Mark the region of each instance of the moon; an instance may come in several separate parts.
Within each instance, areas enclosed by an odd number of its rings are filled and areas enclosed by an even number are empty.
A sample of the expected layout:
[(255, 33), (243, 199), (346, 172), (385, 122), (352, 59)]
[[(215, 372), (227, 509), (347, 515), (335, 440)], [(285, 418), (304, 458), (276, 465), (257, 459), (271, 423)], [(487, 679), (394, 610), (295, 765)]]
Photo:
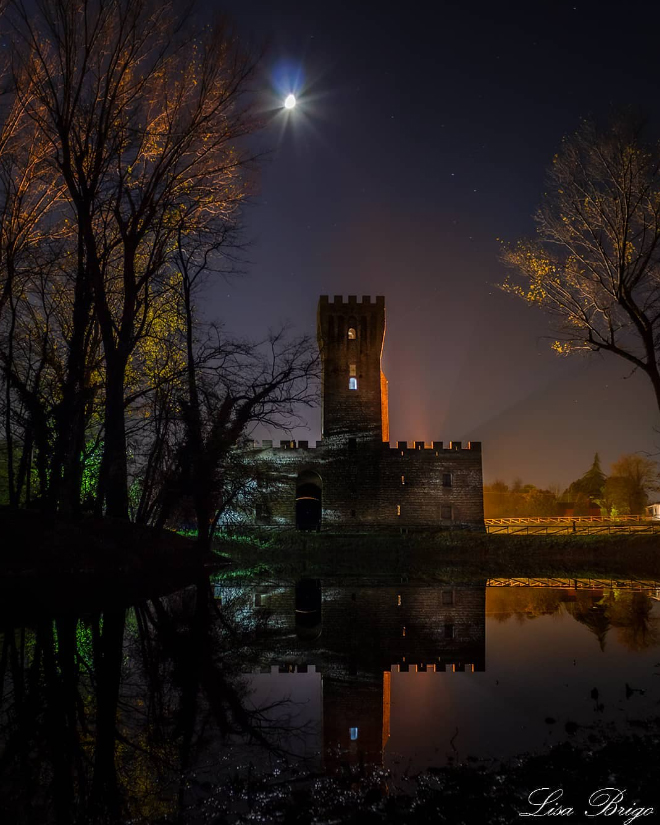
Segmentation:
[(284, 107), (289, 110), (294, 108), (296, 105), (296, 99), (295, 95), (291, 93), (286, 98), (284, 102)]

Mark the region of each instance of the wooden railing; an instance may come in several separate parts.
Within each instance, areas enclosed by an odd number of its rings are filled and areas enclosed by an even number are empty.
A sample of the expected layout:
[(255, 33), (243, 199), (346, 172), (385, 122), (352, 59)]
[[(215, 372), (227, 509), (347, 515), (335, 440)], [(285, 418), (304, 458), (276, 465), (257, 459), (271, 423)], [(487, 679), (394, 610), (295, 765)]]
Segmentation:
[(630, 579), (594, 578), (517, 577), (513, 578), (495, 578), (487, 579), (486, 587), (516, 587), (582, 589), (602, 589), (606, 590), (617, 589), (649, 592), (654, 599), (660, 592), (660, 581), (653, 579)]
[(485, 519), (485, 525), (526, 524), (572, 524), (595, 523), (608, 524), (649, 522), (652, 520), (647, 517), (639, 515), (624, 515), (615, 517), (589, 516), (550, 516), (528, 517), (495, 518)]
[(626, 524), (614, 523), (586, 524), (569, 524), (527, 523), (485, 524), (488, 534), (529, 535), (547, 535), (598, 534), (642, 533), (653, 534), (660, 533), (660, 522), (632, 522)]

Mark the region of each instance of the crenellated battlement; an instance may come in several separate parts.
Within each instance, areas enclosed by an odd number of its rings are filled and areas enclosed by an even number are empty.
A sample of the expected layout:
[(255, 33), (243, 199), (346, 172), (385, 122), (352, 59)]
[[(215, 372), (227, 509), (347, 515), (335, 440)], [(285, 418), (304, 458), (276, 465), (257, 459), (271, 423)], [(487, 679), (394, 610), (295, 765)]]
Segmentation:
[(461, 451), (466, 450), (477, 453), (481, 453), (481, 442), (471, 441), (465, 446), (459, 441), (451, 441), (446, 444), (441, 441), (426, 442), (422, 441), (415, 441), (411, 442), (403, 441), (398, 441), (395, 446), (386, 442), (383, 446), (391, 452), (399, 453), (419, 451), (441, 453)]
[(331, 302), (328, 295), (321, 295), (319, 302), (321, 306), (332, 306), (336, 308), (351, 307), (368, 305), (372, 307), (384, 307), (385, 300), (384, 296), (376, 296), (373, 302), (371, 295), (362, 295), (359, 301), (357, 295), (349, 295), (345, 301), (343, 295), (335, 295)]
[[(402, 663), (392, 663), (383, 669), (394, 673), (409, 674), (424, 673), (472, 673), (485, 670), (483, 666), (476, 663), (458, 661), (454, 662), (443, 662), (426, 664)], [(325, 668), (312, 664), (294, 663), (275, 664), (268, 664), (258, 668), (246, 668), (242, 673), (255, 675), (274, 674), (280, 675), (285, 674), (305, 674), (312, 675), (323, 672)]]
[[(452, 452), (463, 452), (468, 451), (475, 453), (481, 453), (481, 442), (472, 441), (463, 446), (462, 442), (456, 441), (445, 443), (441, 441), (426, 442), (422, 441), (398, 441), (395, 446), (387, 442), (382, 443), (384, 450), (397, 454), (423, 452), (428, 455)], [(306, 440), (281, 440), (277, 443), (271, 439), (265, 439), (260, 442), (256, 439), (252, 443), (252, 449), (266, 449), (278, 451), (303, 451), (314, 450), (326, 446), (322, 440), (312, 443)]]
[(417, 673), (424, 672), (429, 673), (464, 672), (473, 673), (477, 671), (483, 671), (484, 667), (472, 662), (440, 662), (442, 663), (422, 664), (391, 664), (390, 671), (394, 673)]
[[(474, 441), (468, 442), (464, 447), (462, 442), (456, 441), (445, 442), (439, 441), (428, 442), (420, 441), (398, 441), (395, 446), (387, 442), (383, 442), (383, 449), (393, 454), (413, 453), (422, 452), (427, 455), (433, 454), (437, 455), (441, 454), (445, 455), (450, 452), (464, 452), (481, 453), (481, 442)], [(281, 440), (277, 443), (271, 439), (265, 439), (260, 442), (256, 440), (252, 442), (252, 449), (257, 449), (280, 451), (306, 451), (318, 449), (327, 445), (322, 441), (311, 443), (306, 440)]]

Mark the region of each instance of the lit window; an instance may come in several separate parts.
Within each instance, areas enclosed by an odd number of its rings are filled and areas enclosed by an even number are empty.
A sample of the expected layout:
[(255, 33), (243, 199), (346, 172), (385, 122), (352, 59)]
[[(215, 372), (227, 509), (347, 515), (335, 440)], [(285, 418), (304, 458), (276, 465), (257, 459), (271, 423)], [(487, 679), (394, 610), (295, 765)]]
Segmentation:
[(352, 327), (351, 326), (348, 330), (348, 339), (351, 340), (355, 340), (357, 336), (356, 333), (356, 329)]
[(350, 734), (350, 740), (355, 742), (358, 738), (358, 728), (356, 727), (351, 727), (349, 728)]
[(352, 376), (356, 376), (356, 365), (354, 364), (350, 364), (349, 367), (349, 375)]
[(357, 382), (357, 378), (353, 377), (349, 377), (349, 390), (357, 390), (358, 387)]
[(404, 485), (405, 485), (405, 475), (402, 475), (401, 478), (401, 484)]
[(400, 516), (401, 514), (401, 505), (399, 504), (397, 504), (397, 516)]
[(406, 635), (406, 628), (404, 625), (402, 631), (402, 636), (405, 637)]
[(400, 606), (402, 605), (402, 596), (399, 594), (397, 597), (397, 605)]

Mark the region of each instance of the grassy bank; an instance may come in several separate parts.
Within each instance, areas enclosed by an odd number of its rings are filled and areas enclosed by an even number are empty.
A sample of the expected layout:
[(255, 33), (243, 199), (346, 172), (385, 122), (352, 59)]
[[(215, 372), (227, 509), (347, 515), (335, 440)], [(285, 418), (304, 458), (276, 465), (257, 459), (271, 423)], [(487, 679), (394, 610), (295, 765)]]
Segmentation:
[(274, 534), (265, 532), (239, 537), (222, 536), (216, 544), (216, 551), (232, 558), (235, 572), (251, 571), (274, 576), (365, 576), (406, 577), (417, 580), (440, 581), (459, 577), (466, 579), (486, 577), (541, 576), (612, 576), (660, 578), (660, 536), (630, 534), (607, 536), (573, 535), (549, 536), (491, 535), (479, 533), (451, 532), (432, 534), (304, 534), (296, 532)]

